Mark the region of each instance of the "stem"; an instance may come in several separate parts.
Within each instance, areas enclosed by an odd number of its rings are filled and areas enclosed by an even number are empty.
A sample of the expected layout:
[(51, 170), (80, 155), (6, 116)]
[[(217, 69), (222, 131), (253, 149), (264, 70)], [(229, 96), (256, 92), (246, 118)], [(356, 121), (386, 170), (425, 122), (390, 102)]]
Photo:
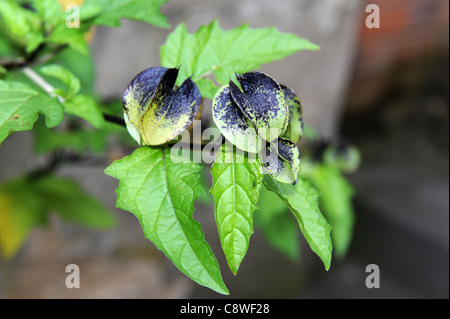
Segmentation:
[(27, 66), (26, 66), (22, 68), (23, 73), (31, 80), (44, 90), (44, 91), (52, 97), (58, 97), (58, 99), (61, 103), (65, 103), (65, 99), (61, 96), (58, 95), (54, 93), (55, 88), (50, 84), (36, 72), (34, 70)]

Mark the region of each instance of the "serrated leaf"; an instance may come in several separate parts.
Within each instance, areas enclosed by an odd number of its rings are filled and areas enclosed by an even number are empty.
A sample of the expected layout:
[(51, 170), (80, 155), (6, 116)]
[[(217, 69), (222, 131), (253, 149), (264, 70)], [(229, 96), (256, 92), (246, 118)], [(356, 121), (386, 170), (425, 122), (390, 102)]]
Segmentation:
[(141, 147), (128, 156), (111, 164), (104, 172), (120, 181), (117, 190), (117, 207), (131, 212), (139, 219), (146, 237), (159, 249), (185, 274), (198, 283), (223, 294), (229, 293), (222, 279), (218, 263), (210, 247), (206, 241), (203, 232), (199, 223), (193, 219), (194, 201), (204, 193), (199, 180), (200, 165), (191, 163), (175, 163), (170, 156), (171, 151), (148, 147)]
[(288, 118), (289, 112), (284, 93), (279, 84), (274, 79), (267, 75), (259, 72), (250, 72), (242, 74), (236, 74), (236, 78), (241, 87), (240, 89), (233, 81), (229, 82), (231, 95), (234, 101), (244, 114), (247, 119), (253, 124), (257, 131), (258, 135), (266, 141), (271, 142), (278, 137), (285, 131), (288, 124)]
[(288, 107), (289, 111), (289, 117), (288, 126), (282, 137), (288, 139), (296, 144), (303, 135), (304, 124), (303, 123), (302, 108), (299, 97), (295, 93), (292, 89), (284, 85), (280, 85), (283, 90)]
[(174, 67), (182, 66), (179, 76), (180, 81), (192, 75), (195, 81), (204, 76), (212, 73), (218, 83), (222, 85), (227, 84), (229, 79), (235, 72), (244, 73), (259, 68), (262, 64), (282, 59), (289, 55), (302, 50), (317, 50), (318, 46), (294, 34), (282, 33), (272, 27), (268, 28), (252, 29), (246, 24), (230, 30), (225, 31), (221, 29), (218, 22), (214, 20), (208, 25), (202, 26), (193, 34), (189, 33), (183, 22), (169, 35), (165, 44), (161, 46), (160, 55), (161, 66)]
[(311, 248), (321, 259), (325, 266), (326, 270), (330, 269), (332, 254), (332, 243), (330, 233), (331, 229), (330, 225), (322, 214), (319, 207), (319, 193), (310, 183), (299, 178), (295, 186), (278, 182), (265, 174), (264, 179), (264, 184), (270, 191), (274, 192), (287, 204), (297, 221), (300, 227), (302, 233)]
[(355, 216), (354, 218), (352, 199), (354, 192), (353, 188), (337, 168), (329, 165), (319, 164), (305, 163), (304, 167), (300, 170), (300, 176), (312, 182), (315, 188), (319, 190), (321, 194), (320, 199), (320, 207), (332, 227), (331, 234), (335, 253), (338, 258), (344, 258), (351, 243)]
[(213, 177), (213, 185), (210, 191), (214, 197), (215, 209), (215, 216), (222, 247), (226, 257), (230, 270), (236, 274), (249, 246), (250, 238), (253, 233), (253, 212), (258, 208), (256, 206), (262, 181), (262, 172), (260, 162), (255, 159), (251, 160), (242, 152), (237, 150), (230, 145), (224, 144), (217, 154), (211, 169), (211, 173)]
[(52, 98), (45, 94), (42, 94), (25, 84), (19, 82), (5, 81), (0, 81), (0, 144), (12, 132), (31, 130), (40, 112), (45, 113), (45, 122), (48, 127), (53, 127), (59, 124), (63, 119), (63, 107), (56, 98)]
[(254, 215), (254, 224), (262, 231), (263, 235), (269, 244), (284, 255), (294, 261), (298, 261), (300, 257), (300, 244), (299, 240), (300, 232), (296, 222), (292, 215), (289, 211), (288, 207), (279, 196), (272, 192), (268, 191), (266, 187), (262, 187), (260, 193), (258, 204), (259, 209)]
[(223, 134), (225, 138), (240, 149), (247, 152), (258, 153), (263, 145), (262, 141), (257, 134), (254, 125), (248, 120), (246, 118), (243, 113), (233, 100), (230, 93), (229, 86), (225, 85), (219, 90), (213, 100), (212, 109), (212, 113), (213, 119), (219, 131)]
[(154, 0), (150, 1), (146, 0), (86, 0), (83, 5), (83, 10), (86, 11), (88, 7), (92, 7), (96, 8), (101, 7), (103, 11), (99, 12), (97, 11), (92, 23), (96, 25), (103, 25), (116, 27), (120, 25), (120, 19), (129, 19), (146, 22), (156, 26), (166, 28), (170, 27), (166, 17), (160, 13), (160, 9), (163, 4), (170, 0)]

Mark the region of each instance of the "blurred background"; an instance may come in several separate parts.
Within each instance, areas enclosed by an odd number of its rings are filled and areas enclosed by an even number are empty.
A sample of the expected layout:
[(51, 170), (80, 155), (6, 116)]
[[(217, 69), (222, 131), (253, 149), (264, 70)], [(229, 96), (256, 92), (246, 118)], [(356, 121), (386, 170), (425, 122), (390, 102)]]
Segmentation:
[[(354, 199), (356, 219), (353, 242), (345, 260), (334, 260), (328, 272), (302, 239), (301, 259), (294, 263), (269, 246), (257, 228), (237, 276), (231, 275), (221, 250), (212, 207), (203, 203), (196, 203), (195, 217), (200, 223), (221, 267), (222, 274), (233, 298), (448, 298), (449, 290), (449, 2), (445, 0), (281, 0), (276, 2), (268, 0), (172, 0), (161, 7), (172, 27), (168, 29), (160, 29), (144, 23), (123, 20), (120, 28), (96, 27), (90, 42), (95, 63), (95, 88), (103, 100), (114, 100), (121, 96), (124, 88), (133, 77), (142, 70), (159, 64), (159, 47), (177, 24), (184, 21), (190, 33), (216, 18), (225, 30), (248, 22), (252, 28), (272, 26), (283, 32), (292, 32), (321, 46), (321, 51), (304, 51), (262, 67), (261, 70), (293, 88), (302, 100), (305, 122), (316, 129), (322, 137), (342, 136), (359, 148), (362, 156), (361, 169), (347, 177), (357, 190)], [(13, 261), (1, 261), (0, 296), (7, 298), (226, 298), (196, 284), (179, 272), (164, 255), (145, 239), (137, 219), (131, 214), (115, 208), (117, 182), (103, 173), (105, 163), (90, 165), (68, 165), (57, 170), (60, 175), (77, 179), (86, 190), (98, 197), (117, 217), (119, 224), (112, 230), (94, 230), (54, 219), (49, 227), (35, 229)], [(14, 133), (0, 147), (0, 183), (40, 164), (46, 159), (33, 155), (31, 133)], [(72, 263), (80, 266), (81, 289), (65, 288), (65, 266)], [(371, 3), (379, 5), (381, 28), (366, 28), (366, 6)], [(369, 263), (380, 267), (380, 289), (368, 289), (365, 283)], [(118, 156), (114, 150), (108, 158)]]

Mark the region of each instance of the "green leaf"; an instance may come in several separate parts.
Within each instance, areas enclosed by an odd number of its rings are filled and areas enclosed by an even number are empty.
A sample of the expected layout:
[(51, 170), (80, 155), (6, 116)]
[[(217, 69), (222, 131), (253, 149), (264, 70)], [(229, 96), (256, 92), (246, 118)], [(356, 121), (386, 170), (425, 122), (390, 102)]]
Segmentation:
[(116, 127), (114, 124), (106, 124), (104, 130), (96, 130), (81, 128), (71, 131), (66, 131), (58, 130), (59, 127), (53, 129), (45, 127), (44, 121), (38, 120), (33, 130), (34, 136), (34, 150), (39, 153), (50, 153), (62, 149), (71, 151), (80, 154), (90, 151), (97, 153), (105, 152), (107, 147), (107, 137), (112, 133), (112, 129)]
[(332, 227), (331, 234), (335, 253), (337, 257), (342, 259), (346, 254), (351, 243), (354, 223), (354, 214), (352, 200), (354, 192), (353, 188), (337, 168), (329, 165), (309, 163), (305, 161), (300, 170), (300, 176), (312, 182), (315, 188), (319, 190), (321, 194), (320, 199), (320, 207)]
[(50, 175), (36, 176), (32, 178), (22, 177), (12, 180), (0, 185), (0, 252), (6, 258), (12, 257), (22, 245), (33, 228), (45, 224), (50, 213), (54, 212), (64, 219), (70, 221), (74, 221), (85, 226), (101, 228), (112, 227), (115, 223), (115, 218), (101, 203), (81, 189), (74, 181)]
[(58, 1), (52, 0), (33, 0), (33, 6), (36, 11), (40, 17), (44, 25), (44, 29), (46, 33), (50, 31), (57, 24), (61, 22), (61, 18), (63, 15), (63, 11), (61, 5)]
[(34, 31), (38, 31), (40, 20), (36, 13), (21, 7), (16, 1), (8, 0), (2, 0), (0, 3), (0, 34), (5, 33), (5, 35), (11, 39), (17, 44), (22, 47), (26, 47), (26, 38), (29, 33)]
[(51, 64), (41, 67), (40, 70), (45, 75), (61, 80), (65, 84), (67, 88), (65, 98), (70, 99), (74, 95), (80, 91), (81, 87), (80, 80), (70, 71), (68, 69), (57, 64)]
[(238, 151), (226, 142), (221, 148), (217, 154), (211, 169), (211, 173), (213, 177), (213, 185), (210, 192), (214, 196), (215, 208), (215, 216), (222, 247), (226, 257), (230, 270), (236, 274), (249, 246), (250, 237), (253, 233), (253, 213), (257, 208), (256, 204), (258, 200), (262, 181), (262, 174), (261, 165), (257, 159), (250, 160), (242, 151)]
[(84, 119), (90, 123), (93, 127), (98, 128), (103, 128), (105, 121), (103, 116), (95, 100), (91, 97), (84, 95), (79, 94), (72, 97), (71, 99), (64, 102), (65, 110), (67, 113), (75, 115)]
[(5, 258), (10, 258), (14, 256), (20, 248), (28, 236), (33, 227), (40, 225), (45, 221), (45, 208), (42, 201), (33, 189), (28, 181), (23, 178), (19, 178), (0, 185), (0, 249), (1, 255)]
[(295, 220), (294, 219), (287, 206), (279, 196), (272, 192), (268, 191), (266, 187), (262, 187), (261, 190), (258, 203), (259, 210), (254, 215), (254, 220), (255, 226), (259, 228), (262, 232), (264, 237), (271, 246), (293, 261), (298, 261), (300, 258), (300, 244), (299, 240), (300, 232)]
[(65, 24), (63, 18), (60, 23), (55, 26), (51, 34), (47, 37), (46, 42), (52, 44), (61, 45), (67, 45), (71, 48), (85, 55), (89, 54), (89, 49), (85, 39), (84, 35), (81, 31), (81, 29), (75, 28), (68, 28)]
[(2, 97), (0, 101), (0, 145), (9, 134), (13, 132), (31, 130), (38, 117), (38, 113), (41, 112), (45, 114), (45, 122), (48, 127), (53, 127), (61, 123), (63, 119), (63, 107), (56, 98), (52, 98), (45, 94), (41, 94), (25, 84), (19, 82), (5, 81), (0, 81), (0, 96)]
[(156, 26), (166, 28), (170, 27), (166, 17), (160, 13), (160, 9), (163, 4), (170, 0), (154, 0), (150, 1), (146, 0), (86, 0), (83, 5), (82, 9), (86, 12), (88, 7), (92, 7), (96, 8), (101, 7), (102, 11), (94, 18), (92, 23), (96, 25), (103, 25), (115, 27), (120, 26), (120, 19), (129, 19), (146, 22)]
[(268, 28), (252, 29), (246, 24), (227, 31), (222, 30), (216, 20), (207, 25), (202, 26), (193, 34), (189, 33), (183, 22), (169, 35), (166, 42), (160, 49), (160, 57), (161, 65), (167, 67), (176, 67), (181, 66), (179, 77), (180, 81), (192, 75), (195, 81), (212, 73), (215, 77), (216, 81), (221, 85), (227, 84), (230, 78), (234, 72), (243, 73), (259, 68), (262, 64), (282, 59), (289, 55), (302, 50), (317, 50), (318, 46), (294, 34), (282, 33), (272, 27)]
[(266, 175), (264, 178), (264, 184), (270, 191), (274, 192), (286, 203), (297, 220), (303, 235), (311, 248), (322, 260), (327, 271), (330, 268), (332, 255), (332, 243), (330, 233), (331, 227), (319, 209), (319, 193), (309, 182), (299, 179), (295, 186), (278, 182)]
[(191, 163), (178, 163), (172, 159), (169, 151), (150, 147), (141, 147), (128, 156), (111, 164), (104, 172), (120, 181), (117, 190), (117, 207), (131, 212), (139, 219), (146, 237), (159, 249), (185, 274), (198, 283), (223, 294), (229, 293), (222, 279), (218, 263), (210, 247), (204, 238), (204, 234), (199, 223), (193, 219), (194, 201), (204, 193), (199, 180), (200, 165)]
[(100, 228), (108, 228), (115, 225), (116, 221), (112, 214), (95, 198), (85, 192), (75, 181), (50, 175), (37, 179), (33, 186), (40, 199), (45, 205), (48, 211), (52, 211), (57, 212), (60, 217), (65, 220), (75, 222), (85, 226)]

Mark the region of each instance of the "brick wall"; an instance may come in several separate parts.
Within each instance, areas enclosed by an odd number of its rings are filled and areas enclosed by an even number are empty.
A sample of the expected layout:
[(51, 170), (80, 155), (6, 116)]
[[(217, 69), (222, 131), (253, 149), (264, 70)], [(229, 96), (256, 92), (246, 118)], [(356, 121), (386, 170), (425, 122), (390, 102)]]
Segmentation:
[(354, 67), (352, 79), (349, 90), (349, 99), (346, 112), (352, 114), (363, 112), (372, 107), (375, 100), (387, 90), (396, 81), (413, 81), (412, 78), (418, 78), (427, 64), (422, 62), (448, 52), (449, 34), (449, 0), (368, 0), (366, 4), (377, 4), (380, 9), (380, 29), (369, 29), (365, 27), (365, 20), (369, 13), (362, 14), (361, 29), (359, 35), (359, 44)]

